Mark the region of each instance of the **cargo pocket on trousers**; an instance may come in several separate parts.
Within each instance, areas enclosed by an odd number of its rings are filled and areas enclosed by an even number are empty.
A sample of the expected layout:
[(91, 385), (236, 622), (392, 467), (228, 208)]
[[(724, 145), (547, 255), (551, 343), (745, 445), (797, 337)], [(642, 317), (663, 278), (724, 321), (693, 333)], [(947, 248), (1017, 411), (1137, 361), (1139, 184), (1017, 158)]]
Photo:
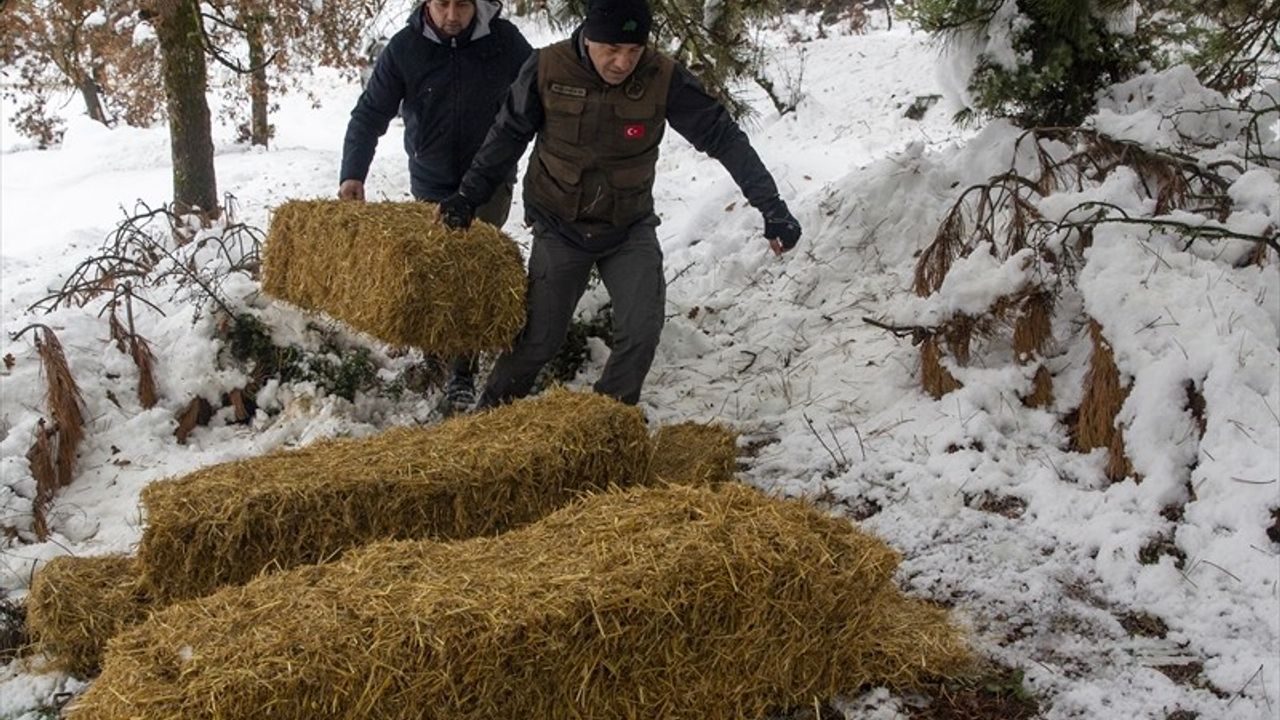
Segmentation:
[[(546, 302), (550, 270), (545, 248), (535, 239), (530, 250), (526, 307), (526, 320), (522, 335), (525, 343), (537, 344), (545, 342), (549, 332), (546, 312), (535, 313), (535, 308)], [(535, 238), (539, 231), (536, 226), (534, 232)]]

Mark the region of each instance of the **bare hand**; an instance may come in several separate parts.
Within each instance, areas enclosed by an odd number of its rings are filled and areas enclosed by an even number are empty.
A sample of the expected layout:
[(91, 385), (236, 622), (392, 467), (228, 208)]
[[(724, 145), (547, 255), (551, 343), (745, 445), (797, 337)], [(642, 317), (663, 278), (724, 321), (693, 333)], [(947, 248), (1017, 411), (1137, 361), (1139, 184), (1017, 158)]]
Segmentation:
[(365, 200), (364, 183), (358, 180), (348, 179), (341, 183), (338, 194), (339, 199), (344, 200), (354, 200), (361, 201)]
[(783, 246), (780, 240), (775, 238), (769, 240), (769, 246), (775, 255), (781, 257), (786, 250)]

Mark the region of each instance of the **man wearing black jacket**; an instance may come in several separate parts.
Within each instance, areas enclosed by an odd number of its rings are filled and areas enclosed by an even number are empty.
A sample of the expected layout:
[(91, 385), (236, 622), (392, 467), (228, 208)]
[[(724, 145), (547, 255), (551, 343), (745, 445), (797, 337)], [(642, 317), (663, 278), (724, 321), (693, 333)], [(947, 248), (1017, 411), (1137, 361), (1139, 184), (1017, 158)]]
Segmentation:
[[(531, 54), (531, 47), (512, 23), (499, 17), (501, 6), (491, 0), (428, 0), (414, 10), (406, 27), (394, 35), (379, 56), (370, 78), (351, 115), (344, 142), (339, 193), (341, 199), (364, 200), (364, 183), (380, 137), (398, 112), (404, 119), (404, 145), (408, 158), (412, 195), (419, 200), (437, 202), (456, 192), (521, 66)], [(509, 212), (515, 175), (513, 167), (496, 182), (486, 202), (476, 209), (476, 216), (499, 227), (505, 223)], [(469, 406), (474, 397), (475, 358), (465, 357), (454, 359), (453, 375), (446, 389), (447, 400), (455, 406)]]
[(484, 409), (528, 394), (541, 367), (559, 351), (593, 266), (597, 268), (614, 305), (613, 349), (595, 390), (635, 405), (657, 347), (664, 320), (665, 286), (652, 191), (660, 143), (667, 122), (698, 149), (719, 160), (764, 219), (764, 233), (775, 253), (789, 251), (798, 242), (802, 230), (779, 195), (775, 182), (738, 125), (687, 70), (647, 45), (652, 18), (645, 0), (592, 0), (585, 22), (566, 40), (535, 52), (523, 66), (491, 130), (456, 192), (440, 204), (441, 217), (450, 227), (467, 228), (480, 207), (496, 193), (532, 139), (537, 138), (524, 183), (525, 214), (535, 233), (529, 263), (528, 319), (516, 346), (498, 360), (478, 404)]

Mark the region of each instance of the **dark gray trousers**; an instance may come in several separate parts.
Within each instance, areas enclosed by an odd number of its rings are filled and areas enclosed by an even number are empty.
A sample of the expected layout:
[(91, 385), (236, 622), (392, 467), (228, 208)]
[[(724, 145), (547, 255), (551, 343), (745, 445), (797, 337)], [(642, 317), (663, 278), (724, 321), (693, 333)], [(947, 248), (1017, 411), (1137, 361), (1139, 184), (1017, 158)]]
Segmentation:
[(632, 226), (625, 241), (607, 250), (595, 252), (573, 247), (555, 232), (536, 224), (530, 256), (526, 324), (513, 349), (498, 358), (477, 406), (484, 409), (528, 395), (540, 369), (556, 355), (564, 341), (578, 303), (586, 289), (592, 267), (596, 267), (613, 304), (613, 349), (594, 390), (629, 404), (636, 404), (659, 342), (665, 311), (665, 282), (661, 252), (654, 223), (645, 222)]

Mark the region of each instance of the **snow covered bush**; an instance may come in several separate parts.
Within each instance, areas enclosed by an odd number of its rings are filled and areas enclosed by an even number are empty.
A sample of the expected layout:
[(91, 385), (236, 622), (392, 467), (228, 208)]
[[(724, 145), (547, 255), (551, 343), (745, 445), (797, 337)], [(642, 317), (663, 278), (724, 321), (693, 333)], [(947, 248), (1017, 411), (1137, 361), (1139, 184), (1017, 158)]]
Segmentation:
[[(1175, 330), (1189, 309), (1171, 310), (1161, 298), (1195, 292), (1196, 279), (1214, 273), (1239, 276), (1234, 287), (1258, 287), (1257, 306), (1266, 309), (1272, 291), (1264, 270), (1280, 259), (1280, 162), (1276, 162), (1275, 109), (1249, 100), (1241, 110), (1217, 93), (1200, 87), (1186, 66), (1110, 88), (1087, 128), (1026, 130), (1011, 143), (1008, 170), (962, 192), (917, 262), (913, 288), (921, 299), (913, 318), (921, 343), (921, 385), (936, 398), (962, 387), (965, 367), (1008, 364), (1024, 367), (1023, 401), (1035, 408), (1054, 405), (1055, 381), (1045, 362), (1053, 346), (1089, 345), (1089, 369), (1070, 421), (1075, 447), (1086, 452), (1099, 447), (1108, 449), (1107, 476), (1113, 481), (1153, 474), (1165, 480), (1181, 476), (1198, 462), (1192, 445), (1173, 438), (1204, 438), (1207, 428), (1205, 412), (1216, 413), (1211, 380), (1219, 372), (1235, 377), (1225, 357), (1215, 360), (1193, 331)], [(1248, 304), (1250, 298), (1212, 286), (1204, 290), (1208, 308)], [(1257, 338), (1275, 335), (1261, 318)], [(1144, 433), (1143, 442), (1126, 443), (1127, 432)], [(1187, 499), (1171, 485), (1165, 501)], [(1140, 323), (1132, 310), (1149, 303)], [(1241, 367), (1249, 353), (1237, 347)], [(1206, 316), (1194, 325), (1213, 324)], [(1240, 308), (1241, 317), (1257, 315)]]
[(1130, 0), (920, 0), (908, 14), (923, 28), (948, 44), (957, 82), (962, 118), (977, 114), (1007, 118), (1024, 127), (1076, 125), (1093, 109), (1095, 92), (1136, 75), (1147, 53), (1144, 39), (1135, 33), (1135, 3)]

